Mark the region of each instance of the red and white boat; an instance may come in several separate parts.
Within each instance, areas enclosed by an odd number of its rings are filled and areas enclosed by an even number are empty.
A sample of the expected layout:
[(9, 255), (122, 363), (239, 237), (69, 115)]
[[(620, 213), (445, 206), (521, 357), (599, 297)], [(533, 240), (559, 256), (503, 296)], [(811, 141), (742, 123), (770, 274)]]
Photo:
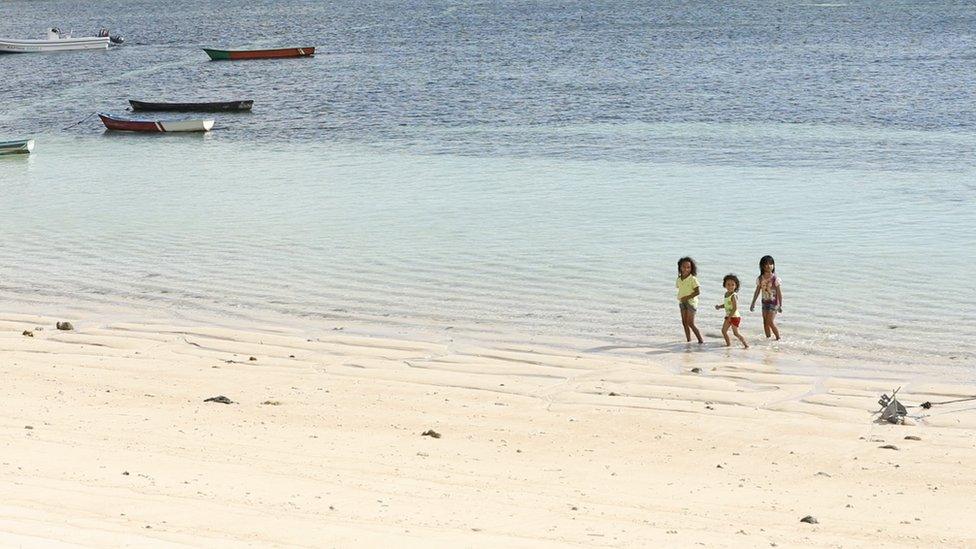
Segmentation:
[(154, 132), (205, 132), (211, 130), (215, 121), (211, 119), (164, 120), (143, 120), (126, 118), (102, 113), (97, 113), (107, 129), (121, 131)]

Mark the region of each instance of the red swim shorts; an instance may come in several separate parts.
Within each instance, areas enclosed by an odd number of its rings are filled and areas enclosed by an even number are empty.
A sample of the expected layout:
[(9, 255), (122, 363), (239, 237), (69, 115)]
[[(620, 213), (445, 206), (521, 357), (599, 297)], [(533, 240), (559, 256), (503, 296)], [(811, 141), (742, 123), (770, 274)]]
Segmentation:
[(740, 327), (741, 317), (726, 317), (726, 319), (730, 321), (730, 324), (736, 327)]

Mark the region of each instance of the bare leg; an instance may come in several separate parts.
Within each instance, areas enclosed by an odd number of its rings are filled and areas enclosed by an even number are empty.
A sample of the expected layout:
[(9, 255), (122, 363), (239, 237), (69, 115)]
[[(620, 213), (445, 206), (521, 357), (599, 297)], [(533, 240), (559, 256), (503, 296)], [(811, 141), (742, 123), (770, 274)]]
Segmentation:
[[(740, 333), (737, 327), (733, 325), (732, 328), (733, 334), (740, 340), (744, 347), (748, 350), (749, 346), (745, 339)], [(727, 336), (726, 339), (728, 340)]]
[(681, 308), (680, 310), (682, 325), (686, 337), (686, 341), (690, 343), (691, 339), (691, 336), (687, 312), (687, 309)]
[(689, 310), (688, 313), (688, 323), (690, 328), (694, 333), (696, 337), (699, 344), (703, 343), (702, 337), (698, 329), (694, 323), (695, 315), (695, 311)]
[(728, 333), (729, 328), (731, 324), (728, 318), (726, 318), (723, 324), (722, 330), (722, 334), (725, 341), (727, 347), (731, 345), (731, 342)]
[(766, 338), (769, 338), (771, 335), (770, 322), (771, 324), (770, 317), (770, 312), (764, 310), (762, 313), (763, 322), (763, 326)]
[(776, 341), (780, 340), (780, 335), (774, 321), (775, 321), (776, 311), (770, 311), (769, 316), (769, 325), (770, 329), (775, 337)]

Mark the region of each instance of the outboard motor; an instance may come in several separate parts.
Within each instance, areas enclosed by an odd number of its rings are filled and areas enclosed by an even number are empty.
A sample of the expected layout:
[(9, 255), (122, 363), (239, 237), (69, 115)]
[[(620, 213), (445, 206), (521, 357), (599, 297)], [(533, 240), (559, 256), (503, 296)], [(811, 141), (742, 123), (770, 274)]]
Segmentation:
[(110, 35), (108, 29), (103, 28), (99, 30), (97, 37), (108, 37), (111, 43), (117, 45), (121, 45), (124, 41), (124, 37), (120, 35)]
[(56, 40), (69, 37), (69, 36), (62, 32), (60, 28), (56, 27), (48, 28), (47, 35), (47, 40)]

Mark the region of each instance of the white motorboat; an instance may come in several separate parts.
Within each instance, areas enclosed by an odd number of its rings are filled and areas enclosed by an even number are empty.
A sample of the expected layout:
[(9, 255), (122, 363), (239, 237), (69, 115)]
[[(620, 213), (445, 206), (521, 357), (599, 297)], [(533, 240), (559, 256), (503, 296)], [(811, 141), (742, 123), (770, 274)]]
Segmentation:
[(0, 53), (16, 53), (47, 52), (92, 49), (108, 49), (111, 40), (107, 32), (101, 33), (105, 36), (97, 36), (74, 38), (57, 28), (52, 28), (47, 31), (47, 39), (12, 39), (0, 38)]

